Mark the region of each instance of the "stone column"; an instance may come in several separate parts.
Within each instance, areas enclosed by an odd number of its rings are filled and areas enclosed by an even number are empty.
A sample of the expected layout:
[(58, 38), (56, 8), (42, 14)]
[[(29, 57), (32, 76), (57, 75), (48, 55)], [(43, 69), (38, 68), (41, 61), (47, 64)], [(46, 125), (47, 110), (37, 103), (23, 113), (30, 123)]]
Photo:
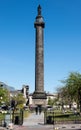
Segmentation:
[(39, 4), (38, 9), (38, 14), (35, 21), (34, 26), (36, 30), (36, 39), (35, 54), (35, 91), (33, 95), (33, 99), (46, 99), (46, 93), (44, 91), (44, 34), (43, 33), (45, 25), (43, 17), (41, 15), (41, 7)]

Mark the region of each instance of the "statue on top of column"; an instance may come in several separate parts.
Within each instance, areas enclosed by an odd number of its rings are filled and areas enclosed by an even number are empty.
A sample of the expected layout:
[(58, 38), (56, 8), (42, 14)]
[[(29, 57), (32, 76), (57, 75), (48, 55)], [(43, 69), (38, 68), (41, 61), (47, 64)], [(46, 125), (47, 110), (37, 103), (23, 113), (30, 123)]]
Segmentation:
[(38, 9), (38, 15), (41, 15), (41, 6), (39, 4)]

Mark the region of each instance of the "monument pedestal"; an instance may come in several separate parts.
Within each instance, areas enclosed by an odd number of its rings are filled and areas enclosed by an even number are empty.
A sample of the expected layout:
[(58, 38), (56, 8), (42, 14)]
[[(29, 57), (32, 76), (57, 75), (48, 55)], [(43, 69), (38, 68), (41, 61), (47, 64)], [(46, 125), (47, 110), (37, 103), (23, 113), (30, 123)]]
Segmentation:
[(46, 106), (47, 102), (46, 98), (47, 100), (47, 96), (45, 92), (34, 92), (33, 95), (32, 100), (33, 98), (33, 104), (35, 105), (39, 105)]

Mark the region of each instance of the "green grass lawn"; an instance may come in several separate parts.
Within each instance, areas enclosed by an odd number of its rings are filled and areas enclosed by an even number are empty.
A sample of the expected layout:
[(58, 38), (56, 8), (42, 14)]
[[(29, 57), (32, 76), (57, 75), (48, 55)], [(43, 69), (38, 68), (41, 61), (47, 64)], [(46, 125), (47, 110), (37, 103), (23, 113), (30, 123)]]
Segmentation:
[(0, 120), (1, 120), (5, 118), (5, 114), (0, 113)]
[(30, 114), (31, 113), (27, 110), (24, 110), (24, 115), (23, 113), (24, 118), (27, 118)]

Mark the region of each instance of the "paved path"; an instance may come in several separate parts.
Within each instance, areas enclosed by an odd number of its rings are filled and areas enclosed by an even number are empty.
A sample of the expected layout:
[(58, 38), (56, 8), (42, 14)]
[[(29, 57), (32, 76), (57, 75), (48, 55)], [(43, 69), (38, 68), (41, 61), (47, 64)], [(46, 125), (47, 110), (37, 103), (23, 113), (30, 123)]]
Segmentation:
[(36, 124), (36, 126), (41, 124), (44, 125), (44, 114), (42, 112), (39, 116), (39, 114), (37, 115), (34, 113), (32, 113), (28, 118), (24, 119), (24, 120), (23, 126), (35, 126)]
[(24, 120), (23, 126), (25, 126), (29, 129), (26, 130), (50, 130), (48, 129), (52, 130), (53, 129), (53, 125), (44, 125), (44, 113), (42, 113), (39, 115), (40, 114), (36, 115), (35, 113), (32, 113), (28, 118)]
[(44, 124), (44, 114), (42, 113), (39, 115), (34, 114), (36, 113), (32, 113), (29, 117), (29, 118), (24, 119), (23, 127), (24, 126), (32, 126), (42, 124)]

